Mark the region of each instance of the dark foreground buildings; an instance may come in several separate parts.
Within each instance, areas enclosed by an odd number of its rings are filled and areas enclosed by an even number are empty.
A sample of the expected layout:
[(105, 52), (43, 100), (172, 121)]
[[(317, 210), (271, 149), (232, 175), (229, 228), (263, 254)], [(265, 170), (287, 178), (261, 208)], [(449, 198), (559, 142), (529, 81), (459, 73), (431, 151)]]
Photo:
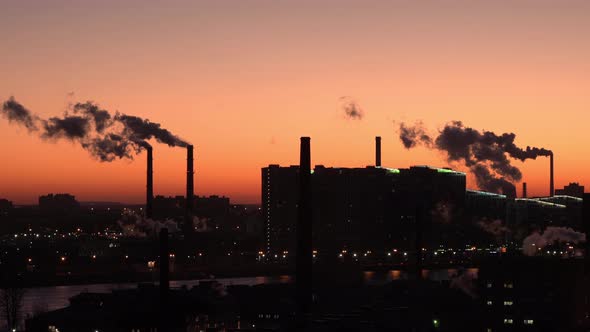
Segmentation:
[[(395, 246), (401, 247), (409, 245), (413, 240), (410, 236), (414, 229), (413, 220), (417, 207), (428, 211), (429, 219), (446, 219), (457, 218), (465, 203), (466, 183), (465, 174), (448, 169), (417, 166), (406, 169), (396, 169), (376, 167), (356, 168), (330, 168), (319, 165), (312, 170), (312, 182), (314, 248), (319, 253), (338, 253), (342, 251), (383, 251), (390, 250)], [(262, 169), (262, 208), (265, 227), (265, 248), (268, 255), (294, 253), (295, 244), (293, 235), (297, 208), (297, 181), (299, 170), (298, 166), (282, 167), (275, 164)]]
[[(416, 225), (415, 221), (416, 209), (422, 210), (425, 218), (424, 248), (479, 246), (491, 244), (519, 246), (525, 237), (535, 231), (541, 231), (549, 226), (568, 227), (581, 230), (582, 199), (576, 196), (556, 195), (552, 197), (518, 198), (505, 195), (466, 189), (466, 174), (449, 169), (424, 166), (415, 166), (405, 169), (368, 166), (364, 168), (340, 168), (317, 165), (312, 172), (313, 225), (314, 249), (318, 257), (327, 255), (331, 257), (344, 252), (370, 253), (374, 255), (385, 255), (395, 249), (413, 249)], [(265, 233), (264, 251), (267, 257), (290, 255), (294, 254), (299, 166), (282, 167), (277, 164), (262, 168), (262, 211)], [(497, 222), (506, 230), (504, 234), (492, 234), (482, 224)]]

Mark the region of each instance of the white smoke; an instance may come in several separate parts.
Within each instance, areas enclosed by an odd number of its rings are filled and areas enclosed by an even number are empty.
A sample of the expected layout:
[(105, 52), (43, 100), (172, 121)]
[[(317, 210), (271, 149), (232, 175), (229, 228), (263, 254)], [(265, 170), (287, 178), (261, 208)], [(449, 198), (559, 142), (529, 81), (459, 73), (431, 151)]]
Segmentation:
[(150, 219), (129, 210), (124, 211), (121, 219), (117, 221), (118, 224), (122, 231), (124, 237), (144, 237), (157, 235), (162, 228), (167, 228), (170, 233), (174, 233), (179, 231), (178, 223), (171, 219), (167, 219), (163, 221)]
[(483, 219), (476, 223), (481, 229), (495, 237), (499, 240), (507, 233), (510, 233), (510, 229), (503, 225), (503, 224), (502, 220), (498, 219), (491, 221), (490, 221), (486, 219)]
[(586, 235), (583, 233), (577, 232), (568, 227), (555, 227), (551, 226), (546, 228), (542, 234), (536, 231), (524, 239), (522, 249), (524, 254), (528, 256), (533, 256), (541, 249), (556, 242), (562, 243), (567, 242), (577, 244), (577, 243), (586, 241)]
[(196, 216), (194, 216), (193, 219), (193, 228), (195, 232), (205, 232), (210, 231), (208, 224), (209, 219), (205, 218), (200, 218)]
[(456, 275), (451, 276), (450, 287), (453, 288), (458, 289), (464, 292), (464, 293), (472, 298), (477, 298), (475, 281), (476, 277), (472, 273), (468, 273), (465, 269), (460, 269)]

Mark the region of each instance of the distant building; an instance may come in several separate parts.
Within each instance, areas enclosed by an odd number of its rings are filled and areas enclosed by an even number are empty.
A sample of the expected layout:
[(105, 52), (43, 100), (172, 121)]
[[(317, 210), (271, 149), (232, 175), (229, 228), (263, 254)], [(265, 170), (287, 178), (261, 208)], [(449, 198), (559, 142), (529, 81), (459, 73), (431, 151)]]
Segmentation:
[(80, 208), (80, 203), (76, 200), (75, 196), (68, 194), (47, 194), (49, 195), (39, 196), (39, 205), (40, 209), (49, 212), (69, 212), (77, 210)]
[[(193, 206), (193, 215), (201, 218), (205, 218), (217, 222), (221, 222), (228, 217), (230, 206), (230, 200), (228, 197), (212, 195), (213, 196), (195, 196)], [(170, 197), (160, 196), (156, 196), (153, 201), (153, 213), (156, 218), (170, 218), (184, 215), (186, 202), (184, 196), (176, 196)]]
[(579, 183), (569, 183), (571, 184), (567, 185), (562, 189), (558, 189), (555, 191), (555, 195), (561, 195), (577, 197), (582, 198), (584, 194), (584, 186), (579, 185)]
[(215, 219), (224, 219), (228, 216), (230, 208), (230, 201), (229, 197), (213, 195), (208, 197), (204, 196), (195, 196), (195, 201), (193, 205), (195, 215), (201, 217)]
[[(332, 255), (342, 250), (371, 251), (384, 252), (393, 248), (411, 245), (415, 228), (414, 217), (418, 208), (423, 209), (427, 224), (438, 219), (452, 219), (458, 216), (458, 211), (462, 211), (465, 201), (465, 174), (448, 169), (423, 166), (415, 166), (408, 169), (395, 169), (376, 167), (354, 168), (332, 168), (317, 165), (312, 174), (312, 192), (314, 223), (314, 248), (320, 252)], [(275, 164), (262, 169), (262, 213), (265, 226), (265, 241), (267, 254), (279, 255), (294, 252), (298, 196), (298, 174), (299, 170), (298, 166), (282, 167)]]
[(506, 216), (506, 208), (509, 200), (506, 195), (496, 194), (487, 192), (472, 190), (466, 190), (466, 198), (465, 209), (467, 214), (478, 220), (482, 219), (497, 220), (497, 219), (504, 220)]
[(262, 215), (263, 221), (265, 249), (268, 255), (273, 251), (277, 252), (287, 250), (294, 252), (295, 244), (295, 226), (297, 218), (297, 206), (299, 187), (297, 182), (299, 169), (299, 166), (281, 167), (278, 165), (271, 165), (262, 169)]
[(480, 299), (486, 311), (482, 320), (486, 331), (586, 331), (590, 325), (590, 309), (588, 299), (588, 284), (584, 272), (584, 260), (570, 259), (549, 259), (545, 257), (504, 257), (483, 262), (479, 269)]
[(10, 201), (6, 199), (0, 199), (0, 213), (5, 213), (12, 209), (13, 207), (13, 203)]

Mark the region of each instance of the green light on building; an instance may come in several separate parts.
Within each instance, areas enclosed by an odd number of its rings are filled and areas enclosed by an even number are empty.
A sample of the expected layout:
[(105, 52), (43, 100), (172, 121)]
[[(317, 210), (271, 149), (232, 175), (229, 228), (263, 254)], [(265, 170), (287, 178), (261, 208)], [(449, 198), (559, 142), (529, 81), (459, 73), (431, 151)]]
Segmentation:
[(433, 327), (437, 329), (440, 327), (440, 321), (437, 319), (433, 319)]
[(395, 174), (399, 174), (400, 172), (400, 170), (398, 169), (388, 168), (384, 168), (390, 173)]

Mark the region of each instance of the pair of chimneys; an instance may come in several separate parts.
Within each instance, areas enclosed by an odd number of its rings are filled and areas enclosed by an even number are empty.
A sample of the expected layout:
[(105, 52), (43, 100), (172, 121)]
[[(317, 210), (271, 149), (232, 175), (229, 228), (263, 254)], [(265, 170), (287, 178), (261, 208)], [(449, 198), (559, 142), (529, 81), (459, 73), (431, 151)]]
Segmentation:
[[(194, 149), (193, 145), (187, 145), (187, 170), (186, 181), (187, 179), (186, 188), (186, 201), (185, 203), (186, 207), (185, 224), (190, 226), (186, 226), (186, 230), (192, 229), (192, 216), (194, 196), (194, 166), (193, 155)], [(146, 197), (146, 207), (145, 216), (148, 218), (153, 218), (153, 150), (151, 146), (146, 148), (147, 152), (147, 164)]]

